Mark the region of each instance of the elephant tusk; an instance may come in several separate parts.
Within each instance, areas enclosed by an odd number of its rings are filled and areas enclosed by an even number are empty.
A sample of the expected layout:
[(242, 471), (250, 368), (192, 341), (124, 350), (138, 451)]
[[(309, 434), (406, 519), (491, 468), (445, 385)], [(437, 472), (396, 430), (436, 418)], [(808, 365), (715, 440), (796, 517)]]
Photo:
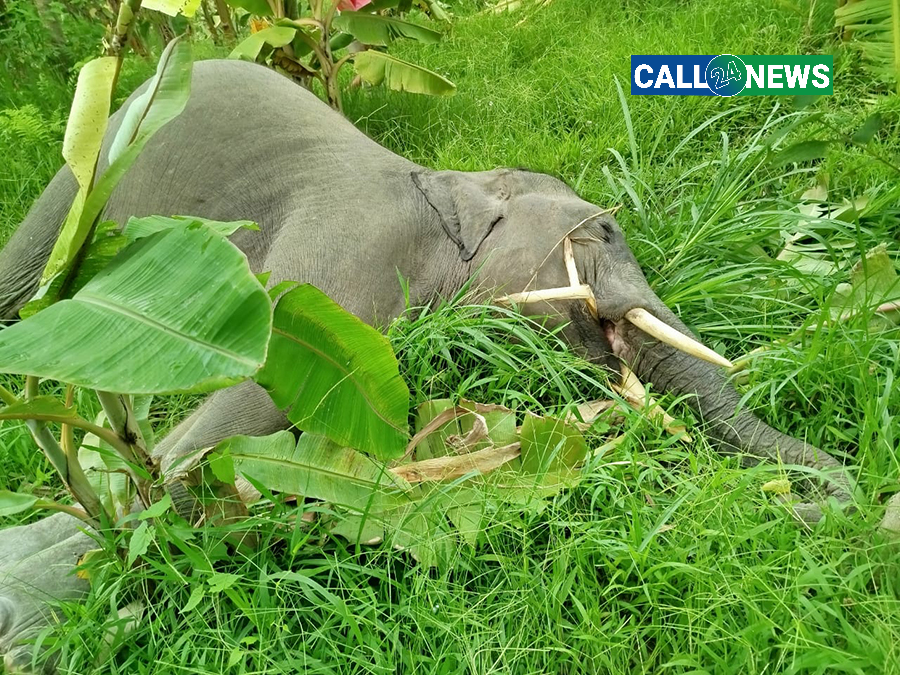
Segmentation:
[(496, 303), (505, 305), (514, 304), (523, 304), (543, 301), (589, 299), (593, 299), (593, 293), (588, 285), (582, 285), (578, 286), (572, 286), (521, 292), (504, 296), (495, 300)]
[(627, 312), (625, 316), (631, 323), (658, 340), (686, 353), (714, 364), (725, 367), (733, 368), (732, 362), (702, 344), (680, 332), (662, 321), (644, 309), (638, 307)]

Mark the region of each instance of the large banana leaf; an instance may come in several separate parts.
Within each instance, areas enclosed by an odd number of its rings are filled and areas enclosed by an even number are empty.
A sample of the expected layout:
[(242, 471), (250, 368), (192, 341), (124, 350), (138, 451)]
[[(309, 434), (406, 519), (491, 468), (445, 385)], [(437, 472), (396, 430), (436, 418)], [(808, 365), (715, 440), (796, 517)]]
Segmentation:
[(335, 17), (333, 21), (333, 26), (352, 35), (363, 44), (385, 46), (389, 44), (398, 37), (404, 37), (416, 40), (423, 43), (434, 44), (440, 41), (443, 36), (440, 32), (395, 18), (362, 12), (346, 11)]
[(393, 90), (437, 96), (449, 96), (455, 93), (456, 85), (437, 73), (401, 60), (382, 52), (374, 50), (366, 50), (355, 55), (353, 61), (355, 69), (362, 79), (373, 85), (384, 84)]
[(170, 229), (184, 227), (192, 222), (201, 223), (223, 236), (228, 237), (241, 228), (258, 231), (259, 227), (253, 221), (216, 221), (194, 216), (179, 216), (167, 217), (155, 215), (144, 217), (130, 217), (122, 231), (123, 238), (129, 243), (141, 238), (149, 236), (158, 232)]
[(323, 436), (304, 432), (297, 442), (291, 432), (284, 431), (265, 437), (236, 436), (225, 440), (216, 447), (214, 452), (233, 462), (235, 472), (246, 476), (272, 490), (313, 499), (320, 499), (330, 504), (343, 506), (360, 512), (372, 510), (379, 511), (403, 502), (402, 491), (407, 486), (388, 471), (386, 466), (350, 448), (342, 448)]
[(324, 435), (340, 445), (356, 448), (382, 459), (390, 459), (402, 455), (406, 443), (409, 392), (399, 374), (398, 365), (390, 345), (384, 336), (345, 310), (312, 285), (300, 285), (282, 296), (275, 309), (274, 326), (266, 364), (255, 379), (268, 389), (278, 407), (289, 410), (288, 418), (301, 430)]
[(264, 362), (271, 325), (271, 307), (268, 295), (252, 273), (244, 255), (228, 241), (204, 225), (193, 224), (138, 240), (118, 255), (108, 267), (84, 286), (72, 299), (60, 301), (41, 312), (0, 332), (0, 372), (35, 375), (102, 390), (137, 394), (185, 391), (206, 391), (236, 383), (253, 375)]
[(854, 38), (858, 43), (870, 69), (876, 74), (887, 78), (894, 83), (900, 94), (900, 0), (860, 0), (856, 2), (848, 2), (835, 10), (836, 26), (852, 31)]

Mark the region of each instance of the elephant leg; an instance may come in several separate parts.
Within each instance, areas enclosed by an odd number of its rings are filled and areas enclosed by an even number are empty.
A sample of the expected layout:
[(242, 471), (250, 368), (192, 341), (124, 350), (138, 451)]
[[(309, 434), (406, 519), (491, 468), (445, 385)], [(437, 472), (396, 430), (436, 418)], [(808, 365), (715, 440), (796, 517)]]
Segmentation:
[(34, 647), (27, 643), (36, 633), (57, 619), (52, 607), (53, 602), (78, 600), (87, 593), (90, 584), (73, 573), (79, 559), (89, 550), (98, 546), (95, 540), (80, 529), (85, 526), (82, 522), (65, 514), (57, 514), (32, 524), (8, 529), (0, 533), (0, 640), (0, 651), (4, 656), (6, 673), (32, 673), (32, 664), (42, 661), (35, 658)]
[(153, 452), (164, 474), (177, 466), (178, 462), (197, 450), (211, 447), (226, 438), (235, 435), (264, 436), (291, 426), (285, 414), (274, 403), (266, 391), (254, 382), (249, 381), (214, 393), (193, 413), (160, 442)]
[[(264, 436), (287, 428), (291, 425), (285, 414), (274, 403), (266, 391), (254, 382), (249, 381), (214, 393), (190, 416), (164, 438), (154, 451), (166, 481), (166, 487), (179, 514), (193, 522), (196, 503), (181, 482), (191, 465), (190, 458), (196, 451), (212, 447), (225, 438), (235, 435)], [(243, 498), (251, 500), (258, 494), (248, 485), (240, 481), (237, 487)]]

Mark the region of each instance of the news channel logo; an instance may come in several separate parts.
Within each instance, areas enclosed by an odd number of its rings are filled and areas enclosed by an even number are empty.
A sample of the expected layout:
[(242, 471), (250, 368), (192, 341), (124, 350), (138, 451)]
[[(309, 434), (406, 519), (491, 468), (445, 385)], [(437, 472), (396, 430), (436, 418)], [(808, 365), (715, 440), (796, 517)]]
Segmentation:
[(759, 56), (720, 54), (715, 56), (675, 55), (632, 55), (631, 60), (631, 94), (638, 95), (717, 96), (723, 97), (757, 95), (820, 95), (833, 93), (833, 56)]

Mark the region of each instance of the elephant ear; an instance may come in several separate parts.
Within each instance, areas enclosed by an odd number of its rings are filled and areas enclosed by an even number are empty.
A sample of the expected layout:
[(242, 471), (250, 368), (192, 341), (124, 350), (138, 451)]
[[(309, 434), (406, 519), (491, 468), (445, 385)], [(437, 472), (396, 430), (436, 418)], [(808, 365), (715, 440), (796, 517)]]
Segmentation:
[(506, 170), (469, 173), (453, 171), (418, 171), (411, 174), (413, 182), (440, 217), (443, 228), (451, 240), (458, 246), (462, 260), (469, 261), (474, 257), (480, 245), (498, 223), (506, 217), (510, 193), (510, 172)]

